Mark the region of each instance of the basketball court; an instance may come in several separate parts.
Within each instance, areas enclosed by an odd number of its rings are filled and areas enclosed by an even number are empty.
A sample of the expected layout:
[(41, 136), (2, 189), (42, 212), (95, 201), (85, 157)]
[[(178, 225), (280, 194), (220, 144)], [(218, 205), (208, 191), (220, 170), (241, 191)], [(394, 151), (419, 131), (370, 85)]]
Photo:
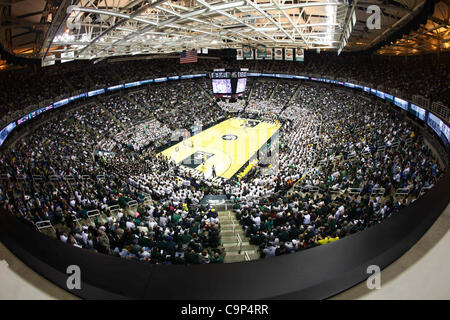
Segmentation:
[(165, 156), (173, 160), (178, 164), (195, 169), (204, 173), (207, 178), (212, 176), (212, 168), (214, 165), (216, 175), (228, 179), (238, 172), (247, 162), (251, 158), (261, 149), (270, 138), (275, 137), (281, 125), (256, 120), (236, 118), (230, 118), (191, 137), (189, 137), (161, 152)]

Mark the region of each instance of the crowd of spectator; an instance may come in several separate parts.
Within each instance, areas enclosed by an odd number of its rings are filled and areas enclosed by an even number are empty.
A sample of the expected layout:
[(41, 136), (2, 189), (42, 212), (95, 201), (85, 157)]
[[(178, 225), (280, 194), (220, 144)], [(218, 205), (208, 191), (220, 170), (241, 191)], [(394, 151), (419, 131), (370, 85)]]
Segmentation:
[[(23, 138), (1, 155), (2, 173), (6, 178), (1, 181), (1, 202), (3, 207), (21, 219), (33, 225), (48, 220), (55, 225), (58, 239), (69, 244), (128, 259), (136, 259), (157, 263), (223, 263), (223, 253), (220, 249), (220, 226), (215, 209), (199, 204), (204, 194), (214, 193), (210, 183), (196, 179), (181, 171), (167, 159), (156, 156), (152, 146), (145, 148), (140, 143), (145, 140), (167, 142), (167, 137), (171, 132), (166, 125), (149, 115), (150, 120), (138, 124), (144, 117), (143, 107), (132, 102), (131, 97), (115, 96), (106, 101), (97, 101), (68, 112), (54, 122), (44, 124), (36, 133)], [(115, 142), (115, 147), (111, 148), (114, 153), (100, 155), (99, 142), (107, 138)], [(185, 92), (161, 87), (166, 97), (175, 103)], [(90, 211), (98, 213), (93, 224), (89, 215)], [(137, 205), (130, 210), (130, 201), (136, 201)], [(119, 210), (112, 214), (113, 206), (118, 206)], [(188, 109), (184, 103), (178, 110)], [(210, 113), (198, 114), (209, 118)], [(178, 115), (182, 126), (183, 115)], [(148, 135), (139, 135), (141, 130)], [(173, 124), (173, 118), (166, 121)], [(133, 133), (130, 139), (124, 138)], [(202, 118), (206, 122), (212, 119)]]
[(266, 72), (277, 72), (298, 74), (302, 73), (356, 80), (370, 84), (375, 88), (381, 85), (386, 92), (397, 88), (407, 99), (416, 94), (447, 104), (450, 96), (449, 85), (449, 75), (446, 62), (447, 56), (442, 56), (443, 62), (439, 64), (427, 58), (415, 57), (400, 60), (400, 57), (389, 58), (381, 56), (336, 56), (329, 54), (308, 54), (303, 62), (276, 61), (264, 60), (241, 60), (199, 59), (198, 64), (182, 64), (176, 63), (176, 59), (154, 59), (113, 62), (106, 60), (96, 64), (85, 61), (78, 61), (32, 70), (28, 68), (12, 72), (5, 72), (0, 75), (0, 83), (3, 89), (0, 93), (0, 109), (2, 116), (31, 105), (37, 105), (40, 101), (53, 98), (57, 96), (72, 93), (77, 90), (86, 91), (96, 88), (164, 76), (176, 75), (202, 71), (210, 71), (215, 68), (247, 68), (251, 71)]
[(438, 161), (409, 124), (377, 102), (368, 100), (348, 92), (321, 87), (322, 86), (301, 86), (292, 104), (286, 107), (279, 117), (283, 124), (277, 155), (279, 159), (276, 174), (265, 176), (262, 169), (254, 175), (258, 178), (226, 189), (236, 202), (234, 209), (252, 244), (258, 245), (263, 258), (297, 251), (331, 242), (381, 222), (418, 198), (422, 191), (434, 185), (442, 173)]
[[(234, 210), (252, 244), (259, 246), (262, 257), (270, 257), (328, 243), (381, 222), (418, 198), (423, 189), (434, 185), (442, 173), (441, 167), (416, 130), (398, 115), (377, 102), (367, 100), (353, 93), (322, 85), (301, 84), (284, 80), (251, 82), (244, 103), (217, 102), (212, 97), (207, 78), (154, 84), (132, 93), (124, 92), (92, 101), (37, 129), (1, 154), (0, 204), (12, 214), (31, 224), (47, 220), (56, 225), (58, 239), (71, 245), (127, 259), (135, 259), (155, 263), (223, 263), (219, 216), (213, 208), (200, 204), (203, 196), (213, 194), (227, 194), (234, 202)], [(169, 136), (179, 128), (190, 129), (198, 123), (208, 126), (237, 113), (241, 117), (257, 118), (269, 115), (282, 125), (279, 140), (270, 147), (272, 157), (270, 171), (258, 165), (242, 180), (233, 179), (215, 186), (206, 178), (193, 177), (168, 159), (157, 155), (156, 150), (169, 142)], [(105, 68), (103, 64), (88, 67), (77, 77), (71, 63), (64, 70), (71, 75), (63, 79), (75, 89), (81, 88), (86, 81), (92, 86), (105, 83), (113, 85), (113, 79), (139, 80), (156, 75), (193, 71), (192, 66), (176, 68), (168, 61), (146, 61), (141, 63), (135, 62), (119, 63), (113, 68)], [(52, 84), (40, 91), (27, 83), (40, 77), (41, 73), (24, 79), (23, 104), (41, 96), (47, 98), (55, 94), (59, 85)], [(286, 62), (253, 61), (250, 68), (284, 68)], [(319, 66), (325, 71), (358, 78), (342, 66), (328, 67), (327, 61)], [(8, 81), (12, 91), (2, 92), (0, 99), (19, 103), (20, 97), (10, 98), (20, 90)], [(297, 64), (290, 65), (291, 72), (313, 70), (312, 62), (297, 70)], [(43, 71), (43, 79), (50, 79), (52, 71)], [(407, 194), (395, 195), (399, 188), (408, 190)], [(99, 213), (91, 222), (89, 212)], [(356, 194), (349, 192), (349, 188), (359, 189)], [(204, 62), (203, 68), (209, 67), (213, 62)], [(103, 78), (102, 72), (115, 74)], [(10, 103), (5, 110), (18, 107)], [(100, 155), (100, 150), (112, 152)], [(383, 188), (383, 193), (372, 193)], [(242, 67), (244, 62), (234, 63)]]

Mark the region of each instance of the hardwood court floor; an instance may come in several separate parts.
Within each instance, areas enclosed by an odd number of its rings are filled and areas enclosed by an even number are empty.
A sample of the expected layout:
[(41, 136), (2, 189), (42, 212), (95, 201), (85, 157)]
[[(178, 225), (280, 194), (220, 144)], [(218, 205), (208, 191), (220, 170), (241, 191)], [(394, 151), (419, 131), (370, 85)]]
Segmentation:
[(212, 175), (212, 167), (214, 164), (217, 175), (224, 178), (229, 179), (279, 130), (280, 125), (265, 122), (249, 120), (252, 124), (249, 126), (244, 126), (246, 120), (238, 118), (230, 118), (206, 130), (200, 132), (193, 136), (188, 138), (161, 152), (164, 155), (172, 159), (177, 163), (193, 168), (200, 171), (204, 171), (206, 178)]

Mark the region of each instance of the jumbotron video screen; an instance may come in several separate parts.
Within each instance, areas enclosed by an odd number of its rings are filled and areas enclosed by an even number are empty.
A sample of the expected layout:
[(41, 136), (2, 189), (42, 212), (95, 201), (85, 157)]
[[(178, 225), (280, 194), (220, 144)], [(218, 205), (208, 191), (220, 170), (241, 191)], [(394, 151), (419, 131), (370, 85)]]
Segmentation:
[(231, 80), (229, 79), (213, 79), (212, 81), (213, 93), (218, 94), (232, 94)]
[(247, 78), (247, 70), (232, 70), (220, 69), (216, 69), (210, 73), (210, 77), (212, 82), (212, 86), (213, 92), (217, 97), (236, 97), (241, 95), (245, 92), (246, 88)]

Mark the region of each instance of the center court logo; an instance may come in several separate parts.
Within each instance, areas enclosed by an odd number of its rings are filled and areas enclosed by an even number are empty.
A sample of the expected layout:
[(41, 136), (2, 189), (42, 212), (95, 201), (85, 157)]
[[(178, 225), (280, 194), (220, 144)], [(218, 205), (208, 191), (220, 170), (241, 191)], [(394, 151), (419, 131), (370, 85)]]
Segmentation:
[(227, 140), (232, 141), (237, 139), (238, 137), (235, 135), (230, 134), (228, 135), (223, 135), (222, 138), (223, 140)]

